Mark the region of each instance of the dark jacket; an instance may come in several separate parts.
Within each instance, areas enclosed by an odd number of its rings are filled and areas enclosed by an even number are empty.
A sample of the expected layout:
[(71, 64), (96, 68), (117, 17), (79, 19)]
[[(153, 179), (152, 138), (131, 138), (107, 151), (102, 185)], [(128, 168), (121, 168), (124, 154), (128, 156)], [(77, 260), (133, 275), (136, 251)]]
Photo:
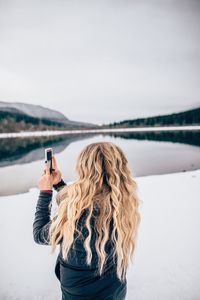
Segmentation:
[[(59, 256), (58, 255), (55, 267), (55, 273), (60, 283), (62, 294), (62, 300), (72, 300), (74, 299), (79, 300), (83, 299), (88, 300), (109, 300), (113, 299), (124, 300), (127, 292), (127, 282), (122, 282), (117, 278), (116, 267), (116, 259), (112, 254), (113, 245), (109, 239), (106, 245), (105, 250), (107, 254), (107, 261), (103, 273), (100, 277), (97, 272), (98, 255), (97, 255), (95, 247), (95, 239), (96, 237), (95, 230), (92, 230), (92, 237), (90, 246), (92, 253), (92, 262), (90, 267), (86, 263), (86, 252), (84, 248), (82, 239), (76, 239), (72, 247), (70, 248), (68, 260), (62, 258), (61, 249), (62, 239), (59, 244), (60, 248)], [(50, 214), (51, 216), (52, 194), (46, 191), (40, 191), (37, 203), (34, 221), (33, 224), (33, 237), (35, 242), (42, 245), (50, 245), (48, 238), (48, 232), (51, 221)], [(88, 234), (87, 229), (80, 226), (87, 215), (87, 210), (85, 210), (80, 217), (78, 224), (78, 228), (81, 229), (84, 237)], [(65, 185), (64, 181), (62, 180), (58, 184), (53, 186), (57, 191)], [(99, 212), (94, 210), (94, 214), (91, 220), (91, 228), (94, 229), (94, 222), (95, 214)], [(112, 223), (111, 221), (110, 235), (112, 231)]]

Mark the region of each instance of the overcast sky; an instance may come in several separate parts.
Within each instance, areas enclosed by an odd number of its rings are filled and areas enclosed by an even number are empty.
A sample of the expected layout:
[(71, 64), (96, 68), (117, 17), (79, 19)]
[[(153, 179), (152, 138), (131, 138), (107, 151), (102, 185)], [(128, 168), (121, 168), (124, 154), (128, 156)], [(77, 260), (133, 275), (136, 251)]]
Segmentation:
[(200, 1), (188, 0), (173, 1), (165, 0), (152, 1), (108, 0), (74, 1), (60, 0), (23, 0), (0, 0), (0, 101), (23, 102), (42, 105), (63, 112), (69, 119), (101, 124), (125, 119), (183, 111), (200, 105), (200, 43)]

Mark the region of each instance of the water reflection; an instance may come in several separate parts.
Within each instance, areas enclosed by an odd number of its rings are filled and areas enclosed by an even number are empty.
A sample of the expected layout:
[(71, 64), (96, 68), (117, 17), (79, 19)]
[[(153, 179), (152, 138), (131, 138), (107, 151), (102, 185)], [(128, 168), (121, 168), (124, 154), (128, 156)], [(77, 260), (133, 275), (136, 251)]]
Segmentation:
[(78, 140), (88, 138), (91, 134), (84, 135), (78, 134), (68, 136), (64, 135), (64, 136), (37, 137), (21, 138), (10, 138), (0, 139), (0, 167), (9, 166), (9, 165), (18, 164), (29, 163), (35, 161), (40, 160), (44, 158), (44, 153), (43, 149), (49, 147), (53, 147), (54, 154), (62, 152), (70, 143)]
[(115, 137), (119, 137), (119, 136), (125, 139), (149, 140), (152, 141), (168, 141), (174, 143), (180, 143), (197, 146), (200, 147), (200, 131), (180, 131), (176, 130), (178, 131), (167, 131), (137, 132), (126, 132), (118, 134), (114, 133), (109, 134)]
[[(40, 150), (49, 147), (53, 147), (55, 154), (61, 152), (72, 143), (79, 140), (86, 139), (89, 137), (97, 135), (98, 134), (93, 133), (89, 134), (76, 134), (59, 136), (43, 137), (17, 138), (10, 138), (0, 139), (0, 167), (16, 164), (20, 164), (27, 163), (43, 159), (44, 153)], [(168, 141), (174, 143), (179, 143), (191, 145), (200, 147), (200, 131), (158, 131), (156, 132), (133, 132), (107, 133), (101, 134), (104, 136), (119, 137), (123, 139), (128, 139), (156, 141)]]
[(127, 156), (131, 170), (136, 177), (163, 174), (194, 170), (200, 168), (200, 144), (200, 132), (186, 132), (137, 132), (131, 133), (126, 132), (97, 134), (93, 133), (87, 134), (79, 134), (59, 136), (6, 139), (0, 140), (0, 178), (1, 182), (0, 191), (0, 196), (6, 195), (10, 195), (27, 192), (31, 188), (37, 186), (37, 180), (43, 171), (44, 163), (44, 148), (52, 146), (65, 181), (72, 181), (76, 179), (75, 165), (80, 152), (88, 143), (103, 141), (110, 141), (115, 143), (121, 147)]

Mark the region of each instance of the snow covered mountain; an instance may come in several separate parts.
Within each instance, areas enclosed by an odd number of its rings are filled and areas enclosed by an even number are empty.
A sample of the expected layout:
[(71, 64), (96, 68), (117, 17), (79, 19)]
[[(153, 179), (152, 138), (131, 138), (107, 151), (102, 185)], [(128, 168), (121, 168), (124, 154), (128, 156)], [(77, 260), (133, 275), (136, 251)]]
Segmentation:
[(61, 124), (65, 126), (66, 127), (81, 127), (98, 127), (99, 125), (70, 120), (63, 114), (58, 111), (47, 108), (40, 105), (36, 105), (23, 103), (19, 102), (11, 102), (13, 103), (0, 101), (0, 112), (5, 114), (6, 112), (15, 115), (13, 114), (23, 115), (39, 119), (44, 121), (44, 120)]

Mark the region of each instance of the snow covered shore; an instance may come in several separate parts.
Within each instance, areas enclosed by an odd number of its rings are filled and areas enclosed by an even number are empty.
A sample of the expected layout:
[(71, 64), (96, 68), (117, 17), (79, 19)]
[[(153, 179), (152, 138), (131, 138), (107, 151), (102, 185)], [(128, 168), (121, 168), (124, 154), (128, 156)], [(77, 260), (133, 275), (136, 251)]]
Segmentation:
[(92, 133), (121, 132), (137, 132), (158, 131), (168, 131), (187, 130), (192, 131), (190, 130), (195, 130), (199, 131), (200, 130), (200, 126), (198, 125), (190, 125), (186, 126), (172, 126), (146, 127), (119, 128), (97, 129), (91, 129), (85, 130), (87, 129), (77, 130), (65, 130), (61, 131), (57, 130), (34, 131), (27, 131), (8, 133), (0, 133), (0, 138), (13, 138), (17, 137), (46, 136), (64, 135), (71, 134), (77, 134)]
[[(130, 262), (127, 275), (128, 289), (126, 300), (153, 300), (157, 299), (168, 300), (185, 300), (200, 299), (200, 262), (199, 258), (200, 248), (200, 237), (199, 233), (200, 223), (200, 170), (162, 175), (155, 175), (136, 178), (142, 203), (140, 208), (141, 218), (133, 264)], [(0, 286), (0, 299), (40, 300), (61, 300), (61, 295), (59, 282), (55, 276), (54, 269), (58, 251), (52, 255), (49, 246), (42, 246), (34, 243), (32, 235), (32, 225), (38, 194), (38, 190), (34, 188), (27, 193), (19, 195), (0, 197), (0, 236), (1, 242), (0, 263), (1, 267), (0, 272), (1, 281)]]

